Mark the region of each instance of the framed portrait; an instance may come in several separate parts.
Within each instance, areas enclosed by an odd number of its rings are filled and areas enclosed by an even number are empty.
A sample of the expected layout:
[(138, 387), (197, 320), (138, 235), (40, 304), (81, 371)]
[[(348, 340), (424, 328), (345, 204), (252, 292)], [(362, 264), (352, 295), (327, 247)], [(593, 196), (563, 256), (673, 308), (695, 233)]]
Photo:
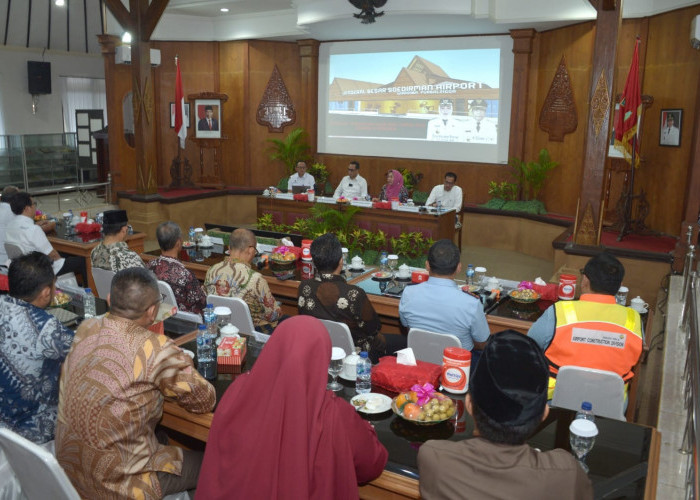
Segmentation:
[[(190, 104), (185, 102), (184, 107), (184, 121), (186, 125), (186, 128), (190, 128), (191, 121), (190, 120)], [(175, 103), (170, 101), (170, 128), (175, 128)]]
[(194, 104), (195, 108), (196, 130), (195, 138), (212, 139), (221, 139), (221, 99), (196, 99)]
[(671, 147), (680, 147), (682, 124), (682, 109), (662, 109), (660, 117), (660, 128), (659, 145)]

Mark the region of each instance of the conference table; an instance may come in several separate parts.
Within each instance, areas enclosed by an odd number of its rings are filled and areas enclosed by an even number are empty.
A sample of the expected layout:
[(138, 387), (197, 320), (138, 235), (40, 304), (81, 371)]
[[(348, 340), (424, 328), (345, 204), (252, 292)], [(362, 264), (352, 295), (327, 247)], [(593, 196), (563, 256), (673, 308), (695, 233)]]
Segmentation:
[[(359, 227), (374, 232), (381, 230), (389, 237), (397, 237), (403, 233), (420, 232), (427, 238), (431, 238), (436, 241), (442, 239), (453, 239), (455, 234), (455, 225), (456, 215), (454, 210), (437, 212), (433, 207), (420, 211), (423, 207), (402, 207), (398, 209), (383, 209), (358, 206), (358, 211), (353, 218), (353, 223)], [(280, 224), (293, 225), (298, 218), (308, 218), (310, 214), (309, 209), (318, 204), (330, 207), (342, 211), (347, 210), (349, 203), (323, 203), (319, 201), (312, 202), (275, 198), (267, 196), (257, 196), (257, 214), (258, 218), (265, 214), (272, 214), (275, 223)]]
[[(62, 221), (58, 221), (54, 232), (47, 234), (47, 237), (55, 250), (62, 254), (77, 256), (85, 258), (87, 276), (85, 277), (90, 288), (95, 292), (96, 288), (92, 275), (92, 271), (91, 252), (98, 244), (102, 239), (102, 232), (88, 233), (76, 233), (72, 226), (68, 226)], [(135, 233), (127, 236), (126, 241), (130, 249), (139, 254), (144, 251), (144, 245), (145, 233)]]
[[(507, 295), (507, 288), (505, 288), (499, 301), (488, 306), (485, 310), (488, 324), (492, 332), (512, 329), (526, 334), (533, 321), (537, 319), (552, 302), (541, 300), (533, 304), (519, 304), (512, 301)], [(382, 292), (372, 276), (377, 269), (371, 266), (361, 272), (356, 273), (348, 271), (344, 273), (348, 283), (357, 285), (365, 290), (382, 323), (382, 333), (400, 333), (398, 307), (400, 298), (396, 295)], [(288, 279), (278, 279), (270, 269), (266, 268), (258, 270), (265, 278), (275, 298), (281, 303), (283, 312), (290, 315), (297, 314), (298, 287), (302, 279), (301, 263), (297, 262), (294, 276)], [(220, 263), (226, 256), (223, 245), (216, 244), (209, 248), (196, 248), (184, 249), (180, 252), (179, 259), (200, 281), (204, 281), (207, 270), (213, 265)], [(161, 255), (160, 249), (140, 254), (145, 263)], [(457, 284), (464, 284), (464, 281), (456, 280)]]
[[(615, 498), (654, 498), (656, 491), (660, 449), (660, 434), (654, 428), (626, 422), (597, 417), (596, 422), (599, 432), (595, 445), (587, 459), (590, 470), (589, 476), (594, 486), (595, 498), (603, 498), (615, 491)], [(446, 439), (458, 441), (471, 437), (474, 429), (473, 421), (464, 408), (464, 396), (448, 394), (455, 401), (457, 412), (452, 419), (435, 425), (425, 426), (413, 424), (388, 411), (380, 414), (360, 415), (373, 424), (379, 439), (389, 452), (388, 462), (381, 476), (368, 484), (359, 488), (360, 498), (419, 498), (417, 451), (421, 444), (430, 439)], [(214, 413), (193, 415), (167, 399), (164, 404), (161, 426), (206, 443)], [(559, 448), (569, 450), (568, 427), (574, 416), (572, 411), (553, 408), (549, 416), (528, 441), (530, 445), (544, 451)], [(242, 372), (250, 370), (264, 346), (248, 336), (247, 341), (248, 350), (242, 366)], [(220, 374), (213, 383), (216, 389), (218, 401), (237, 375), (233, 374)], [(175, 339), (178, 345), (196, 352), (195, 335), (194, 331)], [(339, 379), (344, 388), (336, 394), (348, 401), (355, 395), (354, 383)], [(373, 386), (374, 392), (382, 392), (390, 396), (396, 395)]]

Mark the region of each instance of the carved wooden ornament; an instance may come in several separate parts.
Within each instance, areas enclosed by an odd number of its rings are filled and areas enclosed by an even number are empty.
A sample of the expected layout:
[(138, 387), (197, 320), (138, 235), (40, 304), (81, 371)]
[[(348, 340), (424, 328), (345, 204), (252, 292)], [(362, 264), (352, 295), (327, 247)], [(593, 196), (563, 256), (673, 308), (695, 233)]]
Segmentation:
[(607, 82), (604, 71), (601, 70), (591, 102), (593, 123), (596, 137), (598, 136), (604, 122), (609, 119), (610, 111), (610, 97), (607, 90)]
[(596, 226), (592, 210), (590, 203), (588, 203), (586, 207), (582, 218), (578, 227), (578, 231), (574, 236), (574, 242), (578, 245), (584, 245), (595, 246), (597, 238), (596, 231)]
[(539, 127), (544, 131), (549, 133), (549, 140), (552, 141), (562, 142), (565, 135), (575, 131), (578, 124), (578, 120), (573, 91), (564, 55), (562, 56), (557, 70), (554, 76), (539, 117)]
[(257, 109), (256, 118), (257, 123), (267, 126), (269, 131), (274, 132), (283, 132), (285, 126), (293, 124), (296, 120), (296, 112), (284, 82), (276, 64)]

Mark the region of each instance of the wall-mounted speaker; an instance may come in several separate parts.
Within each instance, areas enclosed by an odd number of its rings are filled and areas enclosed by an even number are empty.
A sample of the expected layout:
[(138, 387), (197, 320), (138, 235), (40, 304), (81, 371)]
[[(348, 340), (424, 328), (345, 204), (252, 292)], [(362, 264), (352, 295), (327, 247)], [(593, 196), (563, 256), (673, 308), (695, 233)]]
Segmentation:
[(28, 77), (28, 87), (29, 93), (33, 95), (44, 94), (51, 94), (51, 67), (50, 62), (31, 61), (27, 61)]

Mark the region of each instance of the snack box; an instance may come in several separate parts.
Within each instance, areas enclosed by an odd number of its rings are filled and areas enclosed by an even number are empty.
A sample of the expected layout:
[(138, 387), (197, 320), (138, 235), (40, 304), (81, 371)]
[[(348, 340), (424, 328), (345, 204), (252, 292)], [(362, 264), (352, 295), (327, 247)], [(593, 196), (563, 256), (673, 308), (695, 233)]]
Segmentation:
[(241, 373), (241, 368), (246, 352), (246, 339), (241, 337), (224, 337), (217, 349), (218, 372), (223, 373)]

